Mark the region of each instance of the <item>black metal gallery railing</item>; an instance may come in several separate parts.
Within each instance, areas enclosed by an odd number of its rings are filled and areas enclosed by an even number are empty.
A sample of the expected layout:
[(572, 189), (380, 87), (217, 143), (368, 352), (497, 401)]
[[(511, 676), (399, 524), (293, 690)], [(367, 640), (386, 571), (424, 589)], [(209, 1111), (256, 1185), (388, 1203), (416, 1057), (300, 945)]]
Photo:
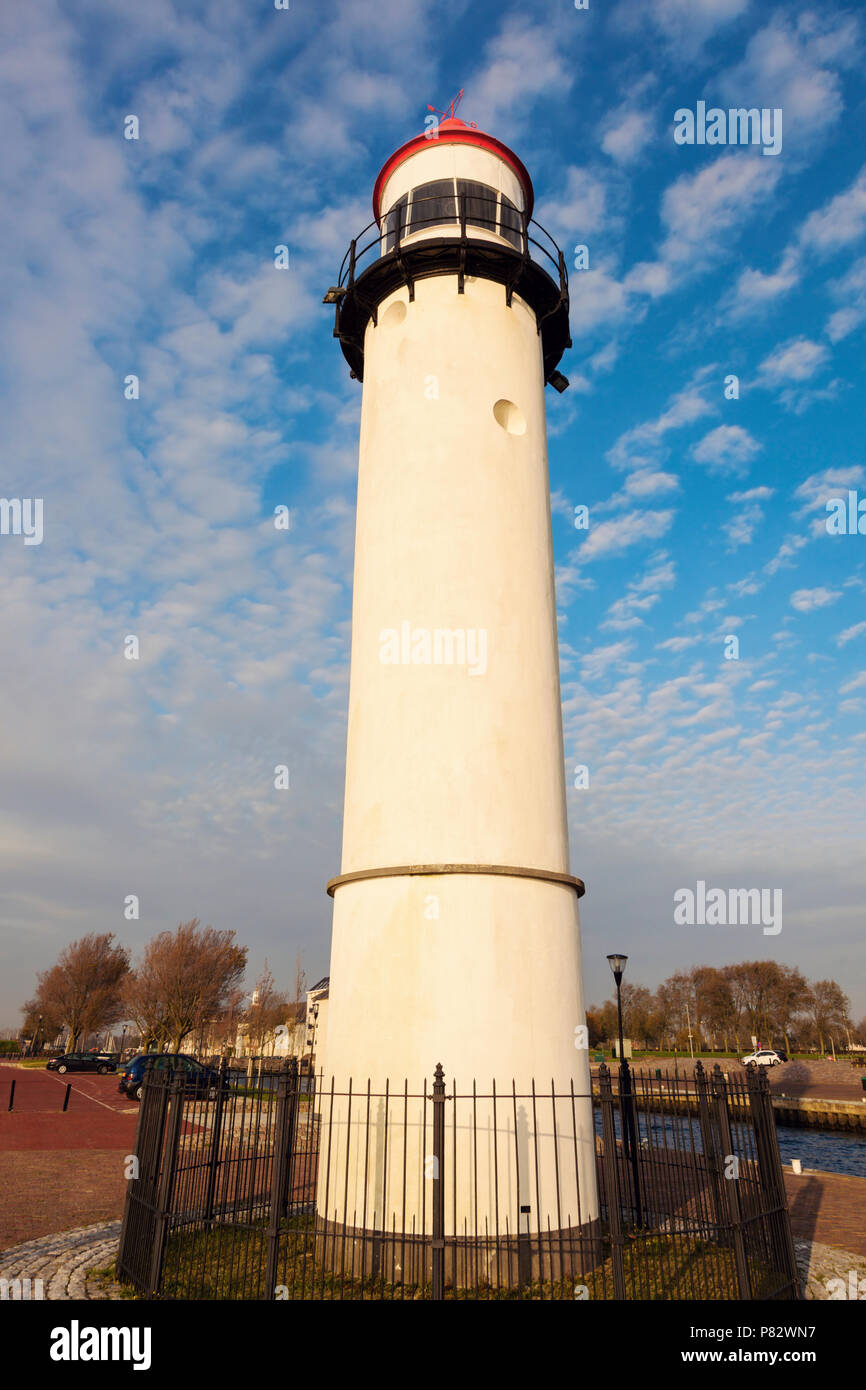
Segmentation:
[(177, 1299), (703, 1299), (793, 1299), (800, 1295), (767, 1079), (763, 1073), (706, 1075), (699, 1063), (689, 1079), (612, 1072), (602, 1065), (591, 1095), (532, 1087), (522, 1093), (447, 1084), (440, 1066), (431, 1085), (338, 1090), (319, 1076), (313, 1089), (289, 1060), (275, 1088), (233, 1086), (225, 1074), (212, 1097), (190, 1090), (190, 1079), (151, 1071), (145, 1078), (136, 1142), (137, 1175), (129, 1180), (118, 1262), (119, 1277), (147, 1297)]
[(368, 224), (351, 242), (342, 262), (337, 283), (328, 289), (323, 302), (335, 305), (335, 332), (354, 377), (363, 380), (363, 342), (367, 324), (378, 321), (378, 304), (403, 285), (412, 303), (417, 281), (436, 275), (455, 275), (458, 293), (463, 294), (468, 276), (484, 278), (503, 284), (506, 304), (510, 306), (515, 292), (533, 307), (542, 344), (546, 379), (563, 391), (568, 382), (555, 369), (564, 351), (570, 346), (568, 273), (564, 253), (543, 226), (510, 204), (506, 213), (495, 197), (460, 192), (413, 199), (411, 208), (394, 220), (393, 210)]
[[(452, 240), (471, 237), (476, 230), (506, 240), (508, 250), (522, 258), (529, 257), (539, 262), (549, 275), (555, 278), (564, 294), (568, 293), (568, 274), (564, 255), (554, 239), (541, 224), (519, 209), (509, 209), (509, 225), (503, 228), (501, 213), (496, 199), (477, 194), (457, 193), (444, 200), (441, 195), (413, 199), (412, 210), (395, 225), (388, 214), (369, 223), (351, 242), (341, 264), (338, 287), (351, 288), (358, 277), (375, 261), (388, 254), (397, 255), (402, 247), (413, 244), (412, 238), (435, 227)], [(487, 240), (485, 244), (498, 247), (500, 243)]]

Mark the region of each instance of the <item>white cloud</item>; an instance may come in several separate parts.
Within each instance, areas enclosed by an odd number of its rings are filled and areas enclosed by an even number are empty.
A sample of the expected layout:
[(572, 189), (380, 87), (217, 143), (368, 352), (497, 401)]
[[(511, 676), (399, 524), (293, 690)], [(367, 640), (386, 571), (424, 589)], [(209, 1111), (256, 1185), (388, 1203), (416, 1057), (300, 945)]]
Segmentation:
[(832, 590), (825, 587), (817, 587), (813, 589), (799, 589), (790, 596), (790, 605), (800, 612), (809, 612), (826, 607), (835, 602), (841, 597), (841, 592)]
[(572, 273), (569, 286), (571, 302), (571, 329), (573, 337), (582, 337), (596, 332), (599, 328), (618, 324), (628, 317), (631, 322), (638, 321), (642, 314), (635, 311), (624, 284), (617, 280), (612, 270), (590, 260), (590, 269)]
[(614, 231), (618, 222), (610, 213), (609, 204), (611, 189), (605, 181), (582, 166), (569, 165), (564, 171), (564, 188), (559, 197), (545, 199), (537, 215), (538, 219), (561, 245), (566, 252), (573, 243), (584, 243), (589, 236), (603, 228), (608, 236)]
[(778, 11), (749, 41), (743, 60), (723, 76), (718, 84), (722, 96), (731, 106), (782, 108), (783, 114), (784, 148), (801, 150), (809, 144), (819, 143), (838, 120), (844, 108), (840, 71), (858, 63), (860, 22), (851, 15), (830, 12), (822, 15), (813, 10), (790, 16)]
[(746, 316), (772, 302), (799, 282), (801, 271), (801, 262), (798, 248), (787, 248), (781, 258), (778, 269), (774, 272), (766, 273), (749, 267), (741, 272), (728, 309), (729, 316), (734, 319)]
[(757, 384), (773, 388), (789, 381), (798, 382), (808, 380), (826, 361), (829, 354), (827, 347), (801, 336), (777, 346), (761, 363), (758, 370)]
[[(866, 166), (864, 166), (850, 186), (808, 215), (794, 238), (785, 248), (775, 272), (765, 272), (751, 268), (742, 271), (732, 295), (728, 298), (725, 308), (726, 316), (733, 320), (741, 319), (759, 311), (800, 283), (807, 266), (816, 257), (825, 257), (858, 240), (866, 229)], [(849, 285), (839, 281), (830, 289), (839, 291), (838, 297), (845, 301), (852, 290), (856, 293), (862, 288), (856, 279)], [(840, 311), (840, 324), (845, 324), (844, 311)], [(838, 340), (830, 333), (831, 341)], [(837, 337), (845, 336), (844, 330)]]
[(779, 569), (791, 567), (793, 559), (799, 551), (808, 544), (808, 538), (800, 535), (792, 535), (783, 542), (776, 554), (764, 567), (765, 574), (774, 575)]
[(632, 644), (624, 640), (610, 645), (598, 647), (580, 657), (581, 675), (584, 679), (593, 680), (604, 674), (610, 665), (621, 663), (632, 649)]
[(707, 465), (710, 469), (725, 472), (741, 473), (746, 471), (749, 464), (762, 447), (743, 426), (719, 426), (703, 437), (691, 450), (692, 457), (698, 462)]
[(672, 637), (658, 644), (658, 650), (666, 650), (677, 653), (699, 643), (705, 641), (701, 634), (696, 634), (691, 636), (678, 636)]
[(661, 217), (667, 233), (660, 255), (676, 269), (693, 268), (712, 260), (721, 244), (729, 251), (732, 239), (729, 233), (741, 233), (745, 223), (760, 204), (773, 196), (781, 171), (778, 161), (743, 152), (719, 156), (697, 172), (684, 174), (664, 192)]
[(659, 538), (669, 530), (674, 518), (674, 511), (639, 511), (627, 513), (620, 517), (592, 526), (578, 552), (578, 558), (583, 563), (604, 556), (619, 553), (635, 544)]
[(827, 335), (833, 344), (841, 341), (866, 321), (866, 255), (855, 261), (843, 277), (829, 285), (831, 296), (842, 305), (830, 317), (826, 326)]
[(736, 492), (728, 495), (728, 500), (737, 503), (768, 500), (775, 494), (775, 489), (764, 486), (760, 486), (741, 492)]
[(637, 109), (632, 105), (626, 105), (614, 113), (605, 124), (601, 142), (601, 149), (618, 163), (627, 165), (635, 162), (654, 136), (654, 122), (650, 111)]
[(639, 469), (627, 476), (624, 486), (603, 503), (597, 505), (593, 510), (597, 513), (632, 505), (637, 501), (670, 493), (680, 489), (680, 479), (674, 474), (660, 470), (646, 469)]
[(866, 621), (854, 625), (842, 631), (836, 638), (837, 644), (839, 647), (847, 645), (848, 643), (866, 632)]
[(704, 382), (713, 368), (709, 366), (700, 371), (687, 386), (673, 396), (666, 408), (658, 417), (631, 428), (618, 438), (605, 456), (612, 467), (619, 469), (640, 469), (653, 472), (666, 433), (692, 423), (714, 411), (706, 398)]
[(534, 23), (528, 16), (512, 14), (506, 16), (501, 30), (487, 41), (484, 51), (484, 66), (465, 84), (471, 93), (472, 117), (481, 128), (504, 138), (511, 138), (522, 123), (517, 113), (527, 114), (535, 99), (554, 92), (563, 100), (574, 82), (577, 72), (573, 54), (567, 57), (558, 41), (555, 29), (551, 25)]
[(657, 470), (642, 470), (631, 474), (626, 480), (625, 491), (629, 496), (642, 497), (678, 490), (680, 486), (679, 478), (674, 474)]
[(738, 514), (725, 524), (724, 531), (728, 540), (728, 548), (732, 550), (736, 549), (743, 545), (751, 544), (758, 529), (764, 518), (763, 508), (755, 501), (746, 505)]
[(644, 574), (629, 584), (626, 595), (614, 602), (609, 608), (605, 620), (599, 625), (606, 629), (623, 630), (643, 625), (643, 618), (639, 616), (650, 611), (661, 599), (662, 591), (672, 586), (675, 581), (675, 565), (662, 553), (653, 559)]
[(800, 245), (820, 254), (832, 253), (860, 239), (866, 231), (866, 165), (847, 189), (835, 196), (822, 208), (811, 213), (806, 219), (799, 233)]
[(802, 503), (797, 514), (802, 517), (812, 511), (818, 510), (823, 514), (826, 509), (826, 502), (832, 497), (837, 496), (851, 488), (866, 485), (866, 469), (859, 464), (846, 467), (832, 466), (805, 479), (795, 490), (794, 497)]
[(689, 61), (698, 57), (704, 44), (715, 34), (744, 15), (749, 7), (749, 0), (656, 0), (648, 5), (642, 0), (625, 0), (615, 13), (616, 21), (623, 30), (633, 30), (652, 25), (675, 55)]

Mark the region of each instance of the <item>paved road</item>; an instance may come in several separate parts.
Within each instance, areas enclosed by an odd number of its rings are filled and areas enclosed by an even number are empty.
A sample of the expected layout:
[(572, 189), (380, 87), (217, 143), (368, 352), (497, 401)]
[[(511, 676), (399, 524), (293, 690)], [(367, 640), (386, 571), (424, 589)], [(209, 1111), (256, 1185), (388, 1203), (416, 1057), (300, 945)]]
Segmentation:
[[(70, 1228), (121, 1216), (125, 1194), (124, 1158), (133, 1151), (138, 1105), (118, 1093), (116, 1074), (68, 1073), (73, 1087), (67, 1112), (62, 1113), (65, 1080), (45, 1071), (1, 1066), (0, 1079), (0, 1247), (4, 1247)], [(8, 1112), (9, 1084), (14, 1076), (16, 1083), (13, 1112)]]

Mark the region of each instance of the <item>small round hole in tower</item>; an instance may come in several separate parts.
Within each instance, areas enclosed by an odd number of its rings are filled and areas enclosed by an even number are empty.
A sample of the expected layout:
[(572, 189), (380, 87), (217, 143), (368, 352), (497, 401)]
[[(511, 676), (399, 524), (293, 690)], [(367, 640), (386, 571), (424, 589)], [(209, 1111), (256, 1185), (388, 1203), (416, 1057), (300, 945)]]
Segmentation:
[(524, 415), (517, 405), (507, 399), (501, 398), (494, 404), (493, 413), (498, 424), (508, 433), (514, 435), (523, 435), (526, 431), (526, 421)]
[(391, 304), (385, 312), (381, 320), (384, 326), (391, 328), (398, 326), (407, 318), (407, 307), (405, 301), (399, 300)]

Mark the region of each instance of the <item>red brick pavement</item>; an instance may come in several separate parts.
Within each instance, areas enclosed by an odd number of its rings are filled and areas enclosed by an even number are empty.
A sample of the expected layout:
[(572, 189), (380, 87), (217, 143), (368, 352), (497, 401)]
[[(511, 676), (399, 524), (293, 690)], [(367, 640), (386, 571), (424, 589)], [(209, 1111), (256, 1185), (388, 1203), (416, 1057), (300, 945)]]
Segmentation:
[(784, 1176), (794, 1239), (808, 1239), (866, 1256), (866, 1178), (824, 1173), (794, 1175), (786, 1172)]
[[(118, 1093), (117, 1075), (73, 1074), (62, 1077), (44, 1071), (1, 1067), (0, 1072), (0, 1151), (96, 1149), (120, 1148), (129, 1153), (134, 1138), (138, 1108), (137, 1103)], [(62, 1111), (67, 1080), (72, 1086), (67, 1112)], [(8, 1111), (11, 1082), (14, 1078), (15, 1090), (12, 1113)]]
[(70, 1151), (0, 1152), (0, 1251), (42, 1236), (122, 1217), (126, 1186), (122, 1151), (90, 1149), (84, 1154), (80, 1147)]

